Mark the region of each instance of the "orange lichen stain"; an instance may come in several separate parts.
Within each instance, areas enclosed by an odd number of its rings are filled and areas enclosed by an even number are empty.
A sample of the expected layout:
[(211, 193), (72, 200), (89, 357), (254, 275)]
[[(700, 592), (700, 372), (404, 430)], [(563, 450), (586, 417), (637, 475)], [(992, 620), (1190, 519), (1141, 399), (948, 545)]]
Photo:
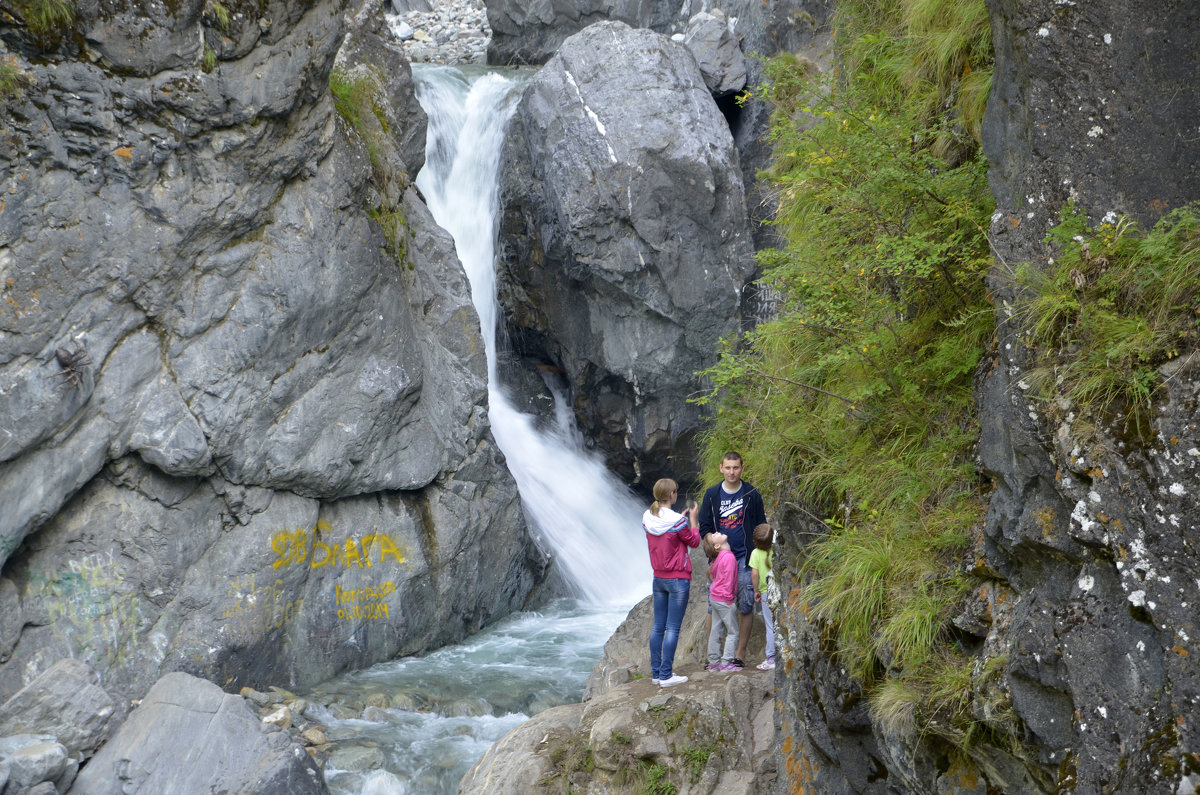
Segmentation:
[(1096, 479), (1103, 479), (1103, 470), (1099, 467), (1093, 467), (1086, 472), (1091, 478)]
[(785, 660), (784, 668), (785, 674), (791, 674), (794, 666), (794, 660), (792, 659)]
[(802, 747), (792, 742), (790, 736), (785, 738), (781, 750), (784, 761), (784, 765), (788, 776), (789, 792), (795, 795), (816, 795), (816, 791), (812, 788), (818, 767), (807, 755)]
[(1175, 645), (1172, 650), (1178, 655), (1185, 658), (1190, 654), (1183, 646)]
[(1179, 439), (1177, 435), (1172, 435), (1170, 438), (1170, 442), (1172, 445), (1176, 445), (1179, 443)]
[(1055, 481), (1059, 483), (1062, 479), (1062, 471), (1061, 467), (1057, 469), (1056, 468)]
[(1055, 527), (1055, 515), (1053, 509), (1049, 507), (1044, 507), (1035, 512), (1034, 517), (1038, 527), (1044, 539), (1051, 536)]
[(952, 787), (964, 791), (970, 791), (976, 789), (980, 784), (978, 776), (975, 770), (966, 764), (961, 762), (957, 762), (946, 772), (946, 776), (952, 783)]
[(1016, 229), (1020, 224), (1020, 219), (1014, 216), (1010, 216), (1008, 220), (1010, 224), (1011, 228)]
[(132, 159), (132, 147), (122, 147), (117, 149), (113, 153), (113, 155), (124, 158), (128, 160)]

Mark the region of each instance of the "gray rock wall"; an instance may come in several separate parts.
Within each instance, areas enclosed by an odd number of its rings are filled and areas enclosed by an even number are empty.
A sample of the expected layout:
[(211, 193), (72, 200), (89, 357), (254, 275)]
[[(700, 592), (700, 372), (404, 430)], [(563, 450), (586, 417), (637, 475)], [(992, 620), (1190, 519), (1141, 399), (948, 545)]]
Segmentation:
[[(1053, 420), (1042, 403), (1029, 398), (1019, 317), (1012, 316), (1013, 269), (1023, 261), (1046, 267), (1051, 254), (1042, 239), (1071, 197), (1096, 223), (1127, 213), (1147, 226), (1171, 208), (1200, 197), (1198, 115), (1200, 20), (1191, 4), (1016, 2), (989, 0), (997, 65), (983, 134), (997, 210), (990, 230), (996, 262), (989, 279), (997, 305), (996, 349), (978, 373), (976, 397), (982, 432), (978, 452), (982, 471), (995, 485), (971, 570), (983, 580), (972, 601), (953, 621), (964, 644), (978, 653), (974, 714), (988, 733), (947, 758), (936, 743), (887, 732), (873, 720), (857, 684), (844, 676), (816, 626), (806, 621), (795, 571), (782, 573), (785, 602), (777, 699), (781, 706), (781, 769), (788, 772), (789, 786), (827, 793), (929, 793), (1038, 792), (1191, 793), (1200, 783), (1200, 739), (1194, 718), (1200, 706), (1200, 668), (1195, 664), (1200, 561), (1196, 550), (1200, 459), (1195, 442), (1200, 418), (1200, 367), (1191, 351), (1162, 368), (1164, 384), (1150, 440), (1138, 440), (1104, 417), (1079, 416), (1073, 406)], [(819, 532), (803, 516), (783, 513), (772, 520), (794, 528), (792, 539)], [(981, 673), (988, 660), (998, 667), (993, 680)]]
[(672, 0), (663, 3), (650, 0), (576, 0), (568, 3), (549, 0), (487, 0), (487, 11), (493, 37), (488, 50), (488, 62), (495, 65), (542, 64), (549, 60), (567, 38), (595, 22), (616, 21), (666, 34), (684, 33), (693, 15), (720, 10), (728, 20), (746, 54), (755, 53), (768, 56), (781, 51), (793, 52), (805, 48), (822, 35), (832, 7), (832, 0)]
[(501, 165), (501, 300), (513, 335), (542, 341), (530, 357), (565, 370), (582, 431), (607, 456), (609, 464), (631, 483), (651, 484), (668, 465), (683, 473), (691, 469), (691, 436), (699, 427), (699, 410), (686, 402), (701, 386), (693, 374), (715, 361), (717, 340), (737, 330), (742, 287), (755, 269), (740, 163), (729, 131), (688, 49), (652, 32), (610, 22), (593, 25), (570, 39), (529, 84), (509, 128)]
[[(376, 99), (391, 138), (370, 144), (334, 111), (327, 78), (345, 34), (342, 2), (277, 2), (260, 13), (259, 3), (232, 4), (228, 29), (219, 28), (196, 3), (170, 5), (145, 18), (126, 5), (81, 6), (76, 38), (49, 53), (17, 28), (0, 27), (0, 36), (31, 81), (23, 96), (6, 104), (0, 156), (0, 539), (0, 695), (10, 694), (63, 656), (86, 660), (124, 706), (168, 670), (192, 671), (225, 687), (312, 684), (334, 673), (454, 640), (523, 604), (545, 567), (525, 528), (515, 487), (492, 441), (486, 415), (486, 364), (467, 282), (448, 235), (437, 227), (405, 177), (421, 163), (408, 69), (399, 59), (383, 64), (394, 83)], [(403, 262), (394, 260), (368, 206), (402, 219)], [(354, 31), (359, 43), (344, 55), (348, 68), (381, 59), (367, 29)], [(216, 69), (202, 71), (200, 41), (218, 54)], [(55, 350), (79, 351), (69, 378)]]
[[(1193, 718), (1200, 706), (1200, 669), (1194, 662), (1200, 565), (1196, 547), (1200, 456), (1195, 449), (1200, 369), (1189, 352), (1163, 369), (1165, 388), (1149, 443), (1127, 437), (1103, 418), (1068, 416), (1058, 422), (1024, 395), (1026, 359), (1018, 325), (1005, 307), (1012, 295), (1011, 266), (1022, 261), (1044, 266), (1052, 254), (1041, 240), (1066, 201), (1073, 198), (1096, 224), (1126, 213), (1148, 227), (1169, 209), (1200, 197), (1200, 140), (1187, 131), (1200, 128), (1200, 20), (1192, 4), (1171, 2), (1148, 7), (1126, 3), (1074, 6), (1049, 2), (1019, 4), (990, 1), (998, 69), (983, 131), (997, 207), (991, 231), (998, 262), (990, 280), (998, 296), (998, 351), (978, 384), (982, 464), (996, 484), (986, 527), (986, 562), (1000, 576), (997, 587), (1014, 597), (997, 610), (987, 644), (991, 653), (1009, 655), (1002, 683), (1025, 730), (1026, 767), (1045, 791), (1070, 784), (1076, 791), (1177, 792), (1200, 784), (1200, 736)], [(1083, 427), (1094, 423), (1099, 438), (1089, 438)]]

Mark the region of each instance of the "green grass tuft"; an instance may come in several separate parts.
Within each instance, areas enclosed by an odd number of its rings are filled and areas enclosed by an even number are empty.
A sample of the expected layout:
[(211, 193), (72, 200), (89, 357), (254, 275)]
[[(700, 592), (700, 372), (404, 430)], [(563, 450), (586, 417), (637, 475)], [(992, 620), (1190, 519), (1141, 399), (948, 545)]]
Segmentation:
[(1147, 232), (1125, 217), (1091, 227), (1087, 218), (1072, 204), (1063, 209), (1059, 223), (1045, 239), (1055, 250), (1052, 266), (1047, 271), (1028, 265), (1017, 268), (1016, 279), (1027, 291), (1016, 310), (1036, 363), (1027, 380), (1032, 392), (1048, 402), (1048, 411), (1057, 412), (1057, 399), (1066, 398), (1072, 408), (1121, 420), (1126, 433), (1149, 439), (1155, 400), (1163, 382), (1158, 367), (1200, 343), (1200, 208), (1200, 201), (1172, 211)]
[(17, 0), (17, 9), (31, 32), (40, 35), (62, 32), (68, 29), (74, 24), (76, 11), (75, 0)]
[(12, 56), (0, 58), (0, 108), (12, 100), (18, 100), (23, 97), (25, 88), (29, 85), (29, 77)]

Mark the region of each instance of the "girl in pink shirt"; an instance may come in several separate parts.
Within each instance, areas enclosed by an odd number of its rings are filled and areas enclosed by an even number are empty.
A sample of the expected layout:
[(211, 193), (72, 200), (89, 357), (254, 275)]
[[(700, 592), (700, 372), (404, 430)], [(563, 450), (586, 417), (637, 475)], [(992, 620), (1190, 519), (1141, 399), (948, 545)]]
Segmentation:
[[(731, 550), (726, 534), (713, 532), (703, 537), (702, 542), (710, 559), (710, 601), (713, 619), (708, 642), (708, 669), (724, 671), (742, 670), (734, 661), (739, 634), (738, 617), (735, 606), (738, 585), (737, 581), (738, 571), (737, 560)], [(724, 635), (724, 647), (722, 652), (722, 635)]]

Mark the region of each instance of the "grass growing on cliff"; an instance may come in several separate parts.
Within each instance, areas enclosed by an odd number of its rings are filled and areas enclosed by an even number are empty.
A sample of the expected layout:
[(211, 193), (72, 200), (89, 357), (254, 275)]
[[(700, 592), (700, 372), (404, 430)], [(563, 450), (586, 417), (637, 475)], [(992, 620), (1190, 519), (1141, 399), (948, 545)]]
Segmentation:
[(76, 8), (74, 0), (17, 0), (15, 4), (17, 10), (31, 32), (40, 36), (65, 30), (74, 24)]
[(774, 161), (769, 176), (779, 195), (778, 223), (788, 245), (761, 255), (765, 281), (780, 294), (777, 317), (724, 348), (719, 364), (707, 372), (715, 389), (700, 401), (715, 405), (715, 420), (705, 439), (705, 456), (714, 471), (724, 449), (738, 449), (746, 458), (748, 477), (770, 497), (825, 516), (827, 533), (788, 565), (801, 567), (810, 614), (825, 622), (841, 663), (858, 679), (884, 716), (911, 713), (911, 729), (961, 737), (947, 722), (970, 720), (957, 685), (970, 667), (951, 642), (946, 622), (970, 586), (959, 565), (984, 508), (971, 459), (977, 433), (971, 380), (993, 327), (983, 279), (991, 260), (984, 232), (993, 208), (977, 134), (990, 77), (990, 29), (982, 0), (965, 4), (948, 0), (849, 1), (838, 4), (840, 70), (834, 79), (822, 78), (792, 57), (768, 62), (766, 97), (775, 104)]
[(365, 145), (372, 168), (372, 182), (379, 194), (375, 205), (366, 207), (368, 214), (380, 227), (385, 237), (385, 249), (401, 268), (413, 266), (407, 257), (408, 238), (413, 234), (399, 205), (399, 198), (407, 184), (408, 175), (401, 169), (391, 169), (386, 161), (392, 151), (386, 140), (390, 125), (380, 97), (386, 82), (378, 70), (360, 65), (352, 71), (336, 68), (330, 73), (329, 86), (336, 110)]
[(375, 70), (364, 67), (360, 67), (351, 72), (336, 67), (330, 74), (329, 83), (336, 110), (367, 145), (369, 158), (376, 173), (383, 171), (383, 165), (380, 160), (379, 136), (387, 133), (389, 125), (387, 118), (377, 99), (377, 95), (383, 90), (384, 80)]
[(1126, 217), (1092, 226), (1086, 216), (1072, 204), (1063, 209), (1059, 223), (1046, 238), (1056, 252), (1048, 271), (1027, 264), (1017, 269), (1017, 282), (1027, 287), (1031, 297), (1017, 304), (1017, 313), (1037, 363), (1027, 380), (1036, 395), (1046, 400), (1065, 396), (1077, 411), (1123, 419), (1125, 431), (1144, 438), (1150, 435), (1154, 400), (1163, 383), (1158, 367), (1184, 351), (1195, 350), (1200, 340), (1200, 208), (1200, 201), (1172, 211), (1147, 232)]
[(6, 58), (0, 58), (0, 108), (10, 101), (19, 99), (24, 95), (24, 91), (29, 82), (29, 78), (17, 63), (15, 59), (10, 56)]

